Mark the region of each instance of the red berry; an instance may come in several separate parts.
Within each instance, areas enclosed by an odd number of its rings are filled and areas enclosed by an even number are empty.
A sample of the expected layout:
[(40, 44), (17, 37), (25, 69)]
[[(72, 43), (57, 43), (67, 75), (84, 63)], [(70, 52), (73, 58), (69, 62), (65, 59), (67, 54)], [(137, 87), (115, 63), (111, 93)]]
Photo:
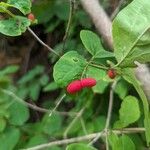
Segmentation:
[(96, 85), (96, 80), (93, 78), (85, 78), (81, 80), (81, 82), (82, 88), (87, 87), (92, 87)]
[(76, 80), (72, 82), (67, 86), (67, 92), (70, 94), (75, 94), (75, 93), (80, 91), (82, 88), (81, 81), (80, 80)]
[(28, 19), (32, 21), (36, 20), (35, 19), (35, 17), (33, 13), (29, 13), (31, 14), (28, 14)]
[(107, 73), (109, 77), (109, 78), (114, 79), (116, 76), (116, 71), (114, 69), (110, 69), (110, 71), (109, 69)]

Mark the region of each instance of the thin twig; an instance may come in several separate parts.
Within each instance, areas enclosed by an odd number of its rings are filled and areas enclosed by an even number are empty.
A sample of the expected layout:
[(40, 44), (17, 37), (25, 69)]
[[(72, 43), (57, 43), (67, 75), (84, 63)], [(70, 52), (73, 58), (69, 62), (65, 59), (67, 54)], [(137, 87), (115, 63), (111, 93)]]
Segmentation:
[(67, 138), (67, 135), (70, 130), (76, 122), (80, 117), (84, 111), (85, 109), (85, 107), (81, 109), (77, 115), (72, 121), (67, 128), (64, 133), (64, 138)]
[(69, 17), (66, 29), (65, 34), (63, 38), (63, 51), (65, 48), (66, 40), (68, 36), (71, 24), (72, 20), (73, 13), (74, 9), (74, 6), (75, 0), (70, 0), (70, 8)]
[[(0, 89), (2, 92), (10, 96), (11, 97), (15, 98), (13, 99), (20, 103), (26, 106), (27, 106), (32, 109), (43, 113), (50, 113), (51, 111), (51, 110), (39, 107), (35, 105), (33, 105), (25, 101), (16, 95), (12, 92), (8, 90), (2, 89)], [(54, 111), (54, 113), (57, 113), (61, 115), (68, 116), (73, 116), (77, 115), (77, 113), (71, 112), (64, 112)]]
[(82, 79), (88, 67), (93, 60), (94, 58), (93, 56), (89, 61), (84, 68), (83, 72), (82, 72), (80, 80), (81, 79)]
[(56, 104), (56, 105), (53, 110), (49, 113), (49, 117), (54, 113), (64, 98), (65, 98), (66, 94), (64, 94), (58, 101)]
[[(104, 130), (102, 131), (105, 132), (106, 131), (107, 133), (107, 129), (108, 130), (111, 118), (113, 103), (113, 95), (114, 89), (116, 85), (116, 80), (112, 85), (111, 87), (109, 99), (109, 104), (108, 109), (107, 118)], [(89, 144), (90, 145), (91, 145), (97, 141), (102, 135), (102, 133), (101, 133), (97, 135), (98, 136), (94, 138)], [(108, 138), (107, 140), (107, 134), (106, 137), (106, 142), (107, 150), (108, 150), (108, 140), (107, 142)]]
[(34, 36), (39, 43), (45, 47), (51, 52), (52, 52), (56, 55), (60, 57), (58, 53), (56, 52), (50, 47), (41, 40), (33, 31), (29, 26), (28, 28), (27, 28), (30, 33)]
[[(44, 144), (38, 145), (37, 146), (25, 149), (21, 149), (24, 150), (41, 150), (57, 145), (64, 145), (76, 142), (87, 141), (87, 140), (91, 140), (96, 137), (98, 136), (96, 135), (102, 134), (102, 137), (105, 137), (107, 133), (106, 132), (106, 131), (103, 131), (101, 132), (90, 134), (83, 136), (71, 138), (67, 139), (59, 140)], [(145, 128), (125, 128), (121, 130), (115, 130), (107, 131), (108, 132), (112, 132), (116, 134), (129, 134), (140, 133), (145, 132)]]
[(86, 136), (88, 134), (85, 124), (85, 123), (82, 117), (80, 117), (80, 120), (82, 128)]
[(101, 69), (108, 70), (108, 67), (97, 64), (95, 64), (91, 62), (89, 65), (90, 66), (92, 66), (96, 68)]

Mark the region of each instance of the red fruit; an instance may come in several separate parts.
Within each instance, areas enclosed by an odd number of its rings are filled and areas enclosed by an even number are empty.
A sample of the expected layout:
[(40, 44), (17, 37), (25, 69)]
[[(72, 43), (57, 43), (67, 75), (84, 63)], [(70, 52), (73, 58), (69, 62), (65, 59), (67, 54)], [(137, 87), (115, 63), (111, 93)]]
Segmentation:
[(108, 70), (107, 75), (110, 77), (108, 78), (114, 79), (116, 76), (117, 75), (115, 70), (113, 69), (109, 69), (111, 70)]
[(35, 19), (35, 17), (33, 13), (29, 13), (31, 14), (28, 14), (28, 19), (32, 21), (36, 20)]
[(81, 82), (82, 88), (87, 87), (92, 87), (96, 85), (96, 80), (93, 78), (85, 78), (81, 80)]
[(75, 94), (75, 93), (80, 91), (82, 88), (81, 81), (80, 80), (76, 80), (72, 82), (67, 86), (67, 92), (70, 94)]

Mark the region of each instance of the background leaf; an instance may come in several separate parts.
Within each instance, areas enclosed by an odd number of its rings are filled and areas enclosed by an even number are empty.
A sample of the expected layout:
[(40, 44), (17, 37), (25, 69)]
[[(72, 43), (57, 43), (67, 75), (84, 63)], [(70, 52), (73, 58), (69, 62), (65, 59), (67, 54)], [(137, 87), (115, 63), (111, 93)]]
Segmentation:
[(1, 138), (0, 143), (0, 150), (10, 150), (14, 149), (14, 148), (16, 145), (20, 137), (20, 131), (18, 129), (11, 127), (10, 127), (6, 129), (5, 130), (1, 135), (0, 133), (0, 140)]
[(29, 108), (28, 110), (27, 106), (23, 105), (24, 104), (19, 103), (14, 100), (14, 103), (10, 106), (12, 107), (8, 107), (10, 108), (8, 109), (10, 113), (10, 117), (9, 122), (14, 125), (23, 125), (29, 118)]
[(131, 150), (135, 150), (135, 145), (129, 136), (125, 135), (123, 135), (119, 137), (115, 134), (112, 132), (109, 136), (109, 141), (112, 148), (112, 150), (125, 150), (123, 149)]

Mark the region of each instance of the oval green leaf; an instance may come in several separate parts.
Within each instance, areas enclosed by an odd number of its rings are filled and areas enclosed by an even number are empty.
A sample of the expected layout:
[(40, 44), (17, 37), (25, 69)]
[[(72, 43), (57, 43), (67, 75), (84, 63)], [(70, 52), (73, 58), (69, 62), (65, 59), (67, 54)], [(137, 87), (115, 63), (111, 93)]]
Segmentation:
[(67, 53), (62, 56), (55, 65), (54, 68), (53, 76), (55, 81), (58, 85), (63, 87), (67, 85), (67, 84), (73, 80), (78, 79), (80, 78), (82, 73), (84, 69), (87, 64), (86, 60), (80, 55), (75, 51), (71, 51)]

